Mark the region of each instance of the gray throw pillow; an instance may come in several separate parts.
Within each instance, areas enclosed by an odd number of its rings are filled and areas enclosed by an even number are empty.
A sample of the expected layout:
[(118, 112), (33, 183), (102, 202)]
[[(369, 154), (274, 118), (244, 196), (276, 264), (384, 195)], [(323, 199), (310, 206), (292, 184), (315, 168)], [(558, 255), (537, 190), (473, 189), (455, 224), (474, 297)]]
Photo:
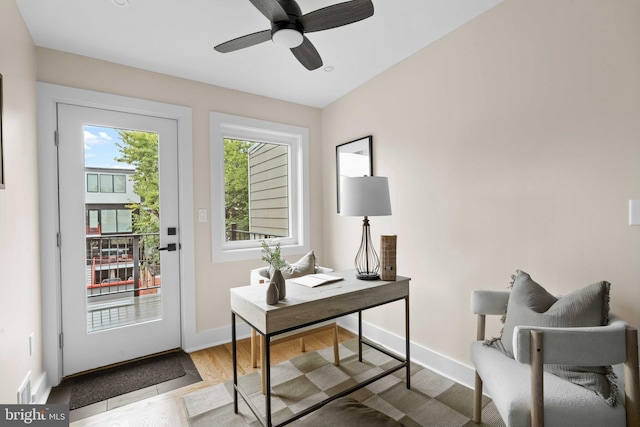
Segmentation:
[[(315, 274), (315, 256), (313, 251), (310, 251), (298, 261), (292, 264), (287, 263), (284, 267), (280, 269), (284, 278), (289, 279), (303, 276), (309, 274)], [(270, 277), (272, 276), (272, 272), (270, 267)]]
[[(512, 345), (513, 331), (516, 326), (565, 327), (578, 327), (603, 326), (608, 324), (610, 283), (603, 281), (592, 284), (560, 298), (556, 298), (537, 283), (525, 272), (518, 270), (513, 277), (512, 288), (503, 321), (504, 325), (501, 337), (488, 341), (489, 345), (501, 351), (510, 357), (514, 358)], [(591, 390), (602, 396), (609, 405), (613, 406), (617, 404), (617, 387), (615, 383), (615, 375), (610, 366), (586, 367), (559, 365), (545, 365), (545, 370)]]

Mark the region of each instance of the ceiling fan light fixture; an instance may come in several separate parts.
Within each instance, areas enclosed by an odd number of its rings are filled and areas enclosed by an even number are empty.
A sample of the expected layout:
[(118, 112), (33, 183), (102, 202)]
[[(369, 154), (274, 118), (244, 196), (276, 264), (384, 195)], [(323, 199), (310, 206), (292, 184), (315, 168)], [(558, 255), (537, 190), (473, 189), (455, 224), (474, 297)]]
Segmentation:
[(272, 39), (273, 43), (277, 46), (291, 49), (300, 46), (303, 42), (303, 35), (299, 31), (294, 29), (285, 28), (275, 31), (272, 35)]

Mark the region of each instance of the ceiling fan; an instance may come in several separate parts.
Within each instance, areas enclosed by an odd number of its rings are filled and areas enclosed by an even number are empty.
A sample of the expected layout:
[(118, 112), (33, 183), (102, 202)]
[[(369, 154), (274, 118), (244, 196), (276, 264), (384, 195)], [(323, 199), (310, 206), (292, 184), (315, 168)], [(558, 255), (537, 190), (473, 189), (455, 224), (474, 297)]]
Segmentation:
[(319, 9), (303, 15), (300, 8), (295, 0), (249, 0), (271, 23), (271, 29), (250, 34), (222, 43), (213, 48), (217, 51), (223, 53), (231, 52), (259, 44), (271, 40), (277, 45), (289, 48), (299, 62), (309, 70), (315, 70), (323, 65), (322, 59), (314, 46), (304, 34), (307, 33), (321, 31), (353, 23), (371, 17), (375, 11), (371, 0), (353, 0)]

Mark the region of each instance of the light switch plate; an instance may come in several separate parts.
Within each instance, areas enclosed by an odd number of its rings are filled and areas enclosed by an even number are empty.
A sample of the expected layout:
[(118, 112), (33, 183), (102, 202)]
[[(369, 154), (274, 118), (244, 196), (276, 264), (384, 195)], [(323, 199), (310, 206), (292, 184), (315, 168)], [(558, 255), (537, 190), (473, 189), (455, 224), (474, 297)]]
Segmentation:
[(199, 209), (198, 212), (198, 219), (200, 223), (206, 223), (208, 219), (207, 216), (207, 210), (205, 209)]
[(629, 225), (640, 225), (640, 200), (629, 200)]

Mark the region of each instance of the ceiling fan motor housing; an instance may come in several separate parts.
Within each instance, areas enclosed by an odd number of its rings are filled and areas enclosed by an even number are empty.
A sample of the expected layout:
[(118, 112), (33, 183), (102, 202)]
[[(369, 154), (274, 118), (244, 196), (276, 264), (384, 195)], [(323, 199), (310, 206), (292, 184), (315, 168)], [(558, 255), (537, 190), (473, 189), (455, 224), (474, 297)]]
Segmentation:
[(294, 22), (280, 22), (272, 23), (271, 38), (275, 45), (287, 48), (294, 48), (302, 44), (304, 39), (303, 34), (304, 29), (301, 23), (297, 20)]
[(281, 30), (286, 29), (294, 30), (300, 33), (304, 33), (304, 28), (302, 24), (296, 19), (292, 23), (292, 21), (287, 22), (283, 21), (279, 22), (275, 22), (271, 24), (271, 31), (272, 37), (277, 32)]

